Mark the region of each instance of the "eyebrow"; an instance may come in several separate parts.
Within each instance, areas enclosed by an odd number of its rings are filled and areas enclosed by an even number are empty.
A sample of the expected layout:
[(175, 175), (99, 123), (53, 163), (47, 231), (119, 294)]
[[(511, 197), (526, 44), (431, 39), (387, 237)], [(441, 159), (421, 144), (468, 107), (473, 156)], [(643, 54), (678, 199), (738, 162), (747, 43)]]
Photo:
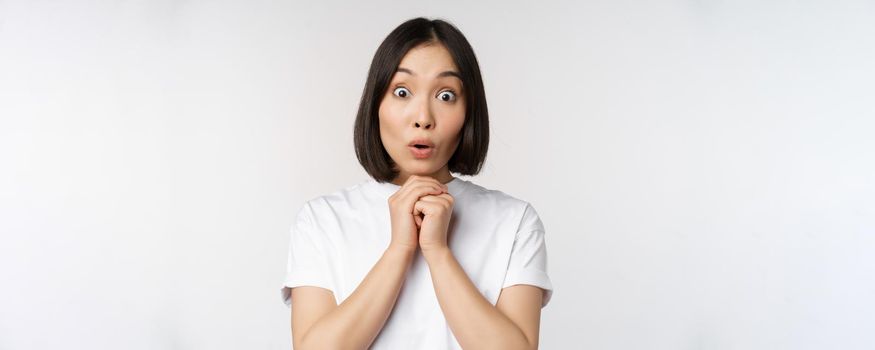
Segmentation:
[[(459, 80), (463, 80), (462, 79), (459, 73), (454, 71), (444, 71), (437, 75), (438, 78), (452, 76), (458, 78)], [(396, 72), (401, 72), (409, 74), (414, 76), (417, 74), (413, 73), (410, 69), (399, 67)]]

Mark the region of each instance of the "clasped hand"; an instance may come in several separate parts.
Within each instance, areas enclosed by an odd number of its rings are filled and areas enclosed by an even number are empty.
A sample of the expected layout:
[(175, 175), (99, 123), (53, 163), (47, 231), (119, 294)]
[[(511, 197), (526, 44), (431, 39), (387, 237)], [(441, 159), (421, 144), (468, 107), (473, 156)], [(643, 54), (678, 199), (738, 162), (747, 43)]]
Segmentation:
[(447, 248), (447, 233), (453, 209), (454, 199), (448, 192), (448, 187), (431, 177), (411, 175), (398, 191), (388, 198), (392, 219), (392, 243), (403, 247), (415, 249), (417, 245), (425, 252)]

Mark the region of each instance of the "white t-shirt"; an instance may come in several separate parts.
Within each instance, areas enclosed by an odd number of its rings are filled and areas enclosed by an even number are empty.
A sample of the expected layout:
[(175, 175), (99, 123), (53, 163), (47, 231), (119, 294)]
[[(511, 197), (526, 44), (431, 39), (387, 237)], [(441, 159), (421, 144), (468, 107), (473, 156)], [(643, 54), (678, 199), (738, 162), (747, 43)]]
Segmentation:
[[(299, 286), (317, 286), (333, 291), (337, 304), (341, 303), (353, 292), (384, 253), (391, 240), (391, 219), (387, 199), (401, 187), (391, 183), (382, 183), (370, 178), (368, 180), (332, 193), (308, 200), (299, 211), (290, 231), (287, 271), (281, 293), (284, 303), (291, 308), (291, 288)], [(547, 272), (547, 256), (544, 227), (535, 209), (528, 203), (496, 190), (490, 190), (458, 177), (447, 183), (448, 191), (454, 198), (454, 206), (448, 231), (448, 246), (466, 273), (480, 292), (492, 305), (496, 304), (502, 288), (518, 284), (534, 285), (545, 290), (542, 309), (552, 297), (552, 284)], [(461, 349), (444, 317), (434, 290), (429, 268), (421, 252), (417, 250), (391, 314), (369, 349)]]

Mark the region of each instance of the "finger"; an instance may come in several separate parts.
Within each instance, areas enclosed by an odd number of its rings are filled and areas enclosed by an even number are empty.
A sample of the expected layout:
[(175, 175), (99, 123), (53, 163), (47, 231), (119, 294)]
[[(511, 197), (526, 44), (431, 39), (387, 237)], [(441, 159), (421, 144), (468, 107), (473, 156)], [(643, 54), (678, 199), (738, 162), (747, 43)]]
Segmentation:
[(422, 197), (417, 201), (421, 202), (430, 203), (442, 203), (446, 202), (446, 199), (441, 197), (438, 195), (427, 195)]
[(424, 215), (427, 215), (432, 212), (431, 208), (432, 204), (428, 202), (423, 200), (418, 200), (414, 205), (414, 215), (417, 216), (421, 213)]
[(436, 195), (430, 195), (424, 196), (419, 199), (421, 201), (436, 203), (446, 205), (452, 205), (454, 201), (453, 197), (446, 193)]
[(404, 186), (409, 184), (415, 181), (417, 181), (419, 180), (419, 176), (415, 175), (409, 175), (404, 184), (401, 185)]
[(447, 186), (436, 179), (432, 177), (426, 177), (422, 180), (436, 184), (442, 187), (446, 187)]
[(447, 186), (436, 179), (432, 177), (428, 176), (423, 176), (411, 175), (409, 179), (412, 179), (410, 184), (417, 183), (432, 183), (441, 187), (445, 189), (449, 188)]
[(423, 220), (421, 216), (419, 215), (415, 215), (414, 217), (417, 227), (421, 227), (422, 220)]
[(433, 195), (431, 199), (417, 201), (414, 207), (414, 211), (418, 217), (419, 212), (420, 213), (425, 216), (433, 215), (433, 214), (441, 212), (450, 210), (452, 209), (452, 205), (444, 199), (436, 198)]
[(440, 188), (432, 184), (420, 184), (413, 187), (405, 193), (405, 198), (412, 200), (416, 200), (426, 195), (432, 194), (437, 195), (443, 193), (443, 189)]
[(453, 203), (455, 199), (451, 194), (447, 193), (443, 193), (436, 196), (447, 200), (451, 203)]
[(417, 201), (416, 203), (414, 203), (412, 214), (415, 217), (420, 217), (420, 215), (424, 215), (423, 211), (422, 213), (422, 208), (416, 205)]
[(435, 186), (426, 184), (423, 184), (415, 186), (409, 186), (406, 188), (404, 188), (398, 192), (398, 199), (402, 204), (404, 206), (409, 208), (414, 202), (423, 196), (429, 194), (440, 194), (441, 190)]
[(414, 179), (405, 184), (396, 194), (402, 203), (406, 203), (405, 206), (410, 205), (423, 196), (429, 194), (433, 194), (435, 195), (448, 192), (448, 188), (437, 182), (432, 182), (421, 179)]

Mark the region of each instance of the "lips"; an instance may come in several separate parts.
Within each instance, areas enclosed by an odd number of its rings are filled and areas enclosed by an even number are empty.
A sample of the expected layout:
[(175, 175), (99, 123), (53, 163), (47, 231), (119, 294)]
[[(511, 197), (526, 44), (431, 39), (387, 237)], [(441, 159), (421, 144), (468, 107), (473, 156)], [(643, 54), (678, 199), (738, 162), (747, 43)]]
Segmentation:
[(433, 154), (434, 148), (434, 144), (429, 140), (425, 138), (418, 138), (411, 141), (408, 146), (414, 158), (420, 159), (424, 159), (429, 157)]
[(423, 149), (426, 148), (433, 148), (434, 144), (429, 140), (424, 138), (419, 138), (411, 141), (408, 145), (408, 147), (415, 147)]
[(428, 147), (418, 148), (414, 146), (411, 146), (407, 148), (409, 148), (414, 158), (420, 159), (424, 159), (429, 157), (432, 155), (434, 148), (432, 147)]

